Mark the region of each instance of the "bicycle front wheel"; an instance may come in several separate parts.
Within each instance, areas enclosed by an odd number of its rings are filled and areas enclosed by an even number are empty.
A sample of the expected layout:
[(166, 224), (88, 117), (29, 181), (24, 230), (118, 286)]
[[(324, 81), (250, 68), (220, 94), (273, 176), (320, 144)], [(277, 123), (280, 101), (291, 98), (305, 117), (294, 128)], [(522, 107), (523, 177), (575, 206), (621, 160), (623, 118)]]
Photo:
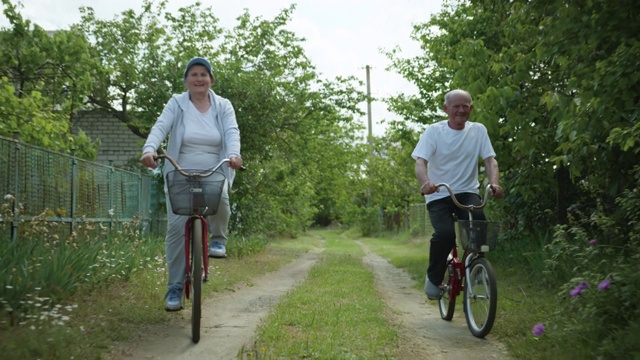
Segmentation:
[(490, 331), (494, 323), (497, 306), (497, 284), (495, 274), (489, 261), (482, 257), (473, 261), (470, 266), (469, 276), (465, 278), (464, 299), (464, 307), (466, 320), (471, 333), (475, 336), (481, 338), (485, 337)]
[(442, 319), (449, 321), (453, 318), (454, 312), (455, 311), (456, 293), (455, 284), (456, 286), (455, 270), (453, 262), (451, 262), (447, 265), (447, 269), (443, 281), (442, 285), (443, 291), (441, 296), (439, 300), (439, 306), (440, 312)]
[(201, 309), (201, 298), (203, 267), (203, 224), (201, 218), (194, 218), (192, 223), (191, 254), (191, 283), (193, 292), (191, 297), (192, 301), (192, 310), (191, 314), (192, 330), (192, 341), (198, 344), (200, 337)]

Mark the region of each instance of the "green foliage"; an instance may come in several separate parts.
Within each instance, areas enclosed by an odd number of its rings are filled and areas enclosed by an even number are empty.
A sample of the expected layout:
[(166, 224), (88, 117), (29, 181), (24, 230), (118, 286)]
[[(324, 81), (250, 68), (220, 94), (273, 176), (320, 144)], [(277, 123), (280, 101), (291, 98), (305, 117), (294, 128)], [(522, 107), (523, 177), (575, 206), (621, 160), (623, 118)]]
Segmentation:
[(230, 257), (242, 258), (247, 256), (265, 251), (267, 244), (268, 246), (269, 241), (266, 237), (258, 236), (249, 237), (239, 236), (235, 236), (228, 242), (227, 251), (227, 255)]
[[(617, 201), (622, 218), (620, 222), (604, 214), (602, 208), (586, 209), (590, 216), (576, 218), (570, 225), (557, 227), (553, 242), (546, 247), (549, 258), (546, 271), (566, 283), (560, 286), (561, 291), (558, 295), (559, 310), (547, 321), (559, 329), (549, 334), (555, 346), (564, 347), (568, 354), (588, 354), (603, 357), (617, 356), (621, 357), (640, 356), (640, 348), (635, 340), (640, 316), (640, 307), (636, 302), (640, 289), (640, 238), (638, 234), (640, 230), (640, 213), (637, 208), (637, 204), (640, 199), (640, 193), (637, 189), (640, 182), (632, 189), (626, 189)], [(566, 344), (576, 344), (567, 349)], [(635, 174), (640, 173), (636, 167)], [(569, 279), (562, 278), (569, 275)]]
[(361, 148), (352, 146), (361, 127), (352, 117), (360, 112), (357, 105), (364, 99), (361, 83), (351, 76), (330, 81), (320, 79), (301, 46), (302, 40), (286, 28), (295, 6), (284, 9), (271, 20), (251, 16), (248, 11), (241, 15), (233, 29), (221, 29), (212, 7), (204, 7), (199, 3), (178, 9), (177, 14), (166, 11), (167, 1), (156, 3), (145, 1), (140, 13), (128, 9), (112, 20), (98, 19), (91, 7), (82, 8), (82, 20), (78, 26), (91, 40), (99, 56), (102, 71), (97, 76), (97, 84), (89, 97), (89, 103), (108, 112), (123, 122), (137, 135), (145, 137), (153, 123), (172, 93), (183, 92), (182, 74), (185, 63), (193, 56), (205, 56), (212, 62), (215, 78), (214, 92), (231, 100), (238, 120), (242, 141), (242, 156), (249, 170), (237, 175), (232, 198), (235, 213), (231, 228), (245, 236), (258, 233), (295, 235), (308, 228), (315, 220), (325, 223), (343, 219), (352, 206), (352, 198), (359, 186), (362, 158)]
[(639, 134), (637, 126), (639, 78), (637, 73), (639, 44), (636, 37), (640, 29), (639, 13), (633, 2), (625, 1), (612, 3), (604, 0), (582, 3), (511, 1), (473, 1), (447, 2), (442, 11), (427, 22), (415, 26), (413, 36), (421, 45), (426, 54), (404, 60), (394, 51), (388, 52), (393, 68), (419, 87), (419, 95), (413, 96), (399, 95), (390, 99), (390, 107), (407, 119), (422, 124), (438, 121), (436, 112), (442, 102), (442, 94), (452, 88), (466, 88), (473, 95), (475, 109), (471, 119), (487, 125), (502, 171), (502, 178), (508, 192), (504, 207), (506, 228), (514, 233), (535, 233), (534, 227), (548, 228), (554, 224), (567, 222), (567, 209), (592, 195), (575, 188), (582, 182), (590, 185), (581, 189), (604, 188), (602, 206), (611, 213), (614, 199), (634, 181), (629, 169), (638, 163), (636, 140)]
[(364, 182), (368, 189), (369, 201), (369, 206), (383, 208), (385, 213), (385, 226), (387, 230), (396, 230), (404, 225), (399, 222), (400, 216), (390, 219), (396, 215), (403, 214), (406, 205), (410, 202), (424, 202), (424, 197), (420, 196), (419, 186), (414, 173), (415, 161), (411, 155), (419, 139), (420, 134), (407, 127), (404, 123), (392, 122), (384, 137), (374, 139), (373, 147), (366, 161), (367, 167), (366, 171), (367, 177)]
[(7, 77), (2, 77), (0, 81), (0, 117), (4, 120), (0, 124), (0, 136), (11, 138), (18, 132), (21, 141), (46, 148), (52, 150), (69, 153), (72, 148), (76, 149), (77, 156), (93, 160), (96, 156), (96, 150), (87, 136), (83, 133), (76, 135), (70, 134), (70, 123), (59, 112), (52, 112), (49, 108), (48, 99), (44, 98), (40, 92), (34, 91), (22, 97), (17, 96), (14, 88)]
[(361, 232), (362, 236), (369, 236), (380, 233), (383, 229), (381, 217), (382, 213), (380, 209), (376, 207), (364, 207), (359, 209), (359, 220), (357, 224)]
[(182, 82), (184, 66), (192, 56), (204, 56), (215, 58), (215, 43), (221, 31), (217, 26), (217, 21), (211, 8), (203, 9), (199, 3), (179, 9), (177, 15), (166, 11), (167, 1), (156, 2), (144, 0), (140, 14), (131, 9), (124, 11), (112, 20), (98, 19), (92, 7), (81, 7), (81, 22), (73, 27), (82, 31), (91, 41), (97, 55), (95, 59), (99, 62), (99, 70), (95, 75), (95, 85), (86, 102), (93, 107), (101, 109), (123, 122), (135, 134), (144, 138), (155, 120), (172, 94), (185, 90)]
[(91, 160), (96, 158), (96, 147), (84, 133), (74, 134), (72, 130), (73, 113), (80, 108), (92, 82), (91, 72), (95, 65), (90, 53), (89, 45), (83, 34), (75, 30), (57, 31), (51, 35), (37, 25), (33, 25), (19, 14), (16, 7), (8, 0), (3, 0), (4, 14), (13, 28), (0, 30), (0, 97), (0, 115), (3, 119), (0, 129), (0, 136), (12, 137), (15, 132), (20, 133), (21, 140), (29, 143), (69, 154), (70, 149), (76, 149), (76, 155)]

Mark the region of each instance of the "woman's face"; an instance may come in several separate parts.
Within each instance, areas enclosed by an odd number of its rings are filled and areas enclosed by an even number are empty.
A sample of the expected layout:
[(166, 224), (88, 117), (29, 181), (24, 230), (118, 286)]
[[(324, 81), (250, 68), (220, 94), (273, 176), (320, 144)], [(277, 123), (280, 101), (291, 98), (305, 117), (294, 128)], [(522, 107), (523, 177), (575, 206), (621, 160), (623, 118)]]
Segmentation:
[(212, 84), (212, 79), (210, 74), (204, 66), (200, 65), (194, 65), (188, 70), (187, 75), (185, 82), (189, 92), (197, 94), (200, 93), (200, 94), (207, 93)]

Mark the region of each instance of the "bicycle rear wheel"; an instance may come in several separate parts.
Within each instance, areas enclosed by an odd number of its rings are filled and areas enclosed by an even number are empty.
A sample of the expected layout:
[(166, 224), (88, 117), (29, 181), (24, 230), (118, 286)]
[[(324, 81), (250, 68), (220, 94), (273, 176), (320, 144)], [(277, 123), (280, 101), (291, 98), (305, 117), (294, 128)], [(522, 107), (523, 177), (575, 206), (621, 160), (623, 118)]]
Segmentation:
[(490, 331), (494, 323), (497, 305), (497, 284), (495, 274), (490, 263), (487, 259), (481, 257), (473, 261), (470, 266), (469, 276), (465, 278), (464, 297), (464, 305), (466, 321), (471, 332), (475, 336), (481, 338), (485, 337)]
[(192, 227), (191, 250), (191, 283), (193, 292), (191, 297), (192, 301), (191, 324), (192, 322), (192, 341), (198, 344), (200, 337), (201, 309), (201, 294), (202, 286), (203, 264), (203, 225), (202, 221), (199, 217), (193, 219)]
[(456, 298), (455, 289), (455, 270), (453, 262), (447, 263), (447, 270), (446, 270), (442, 285), (443, 291), (441, 296), (439, 300), (439, 306), (441, 318), (445, 320), (450, 321), (454, 315)]

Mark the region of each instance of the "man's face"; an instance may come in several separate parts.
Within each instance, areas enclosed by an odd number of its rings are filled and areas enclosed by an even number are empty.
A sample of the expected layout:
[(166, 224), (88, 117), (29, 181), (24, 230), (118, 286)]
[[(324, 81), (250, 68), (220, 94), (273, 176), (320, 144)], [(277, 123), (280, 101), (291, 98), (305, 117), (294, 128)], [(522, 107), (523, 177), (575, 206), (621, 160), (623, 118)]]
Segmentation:
[(450, 124), (455, 128), (464, 128), (464, 124), (468, 119), (473, 108), (473, 106), (469, 97), (463, 94), (454, 94), (449, 100), (449, 104), (444, 104), (444, 110), (448, 115)]

